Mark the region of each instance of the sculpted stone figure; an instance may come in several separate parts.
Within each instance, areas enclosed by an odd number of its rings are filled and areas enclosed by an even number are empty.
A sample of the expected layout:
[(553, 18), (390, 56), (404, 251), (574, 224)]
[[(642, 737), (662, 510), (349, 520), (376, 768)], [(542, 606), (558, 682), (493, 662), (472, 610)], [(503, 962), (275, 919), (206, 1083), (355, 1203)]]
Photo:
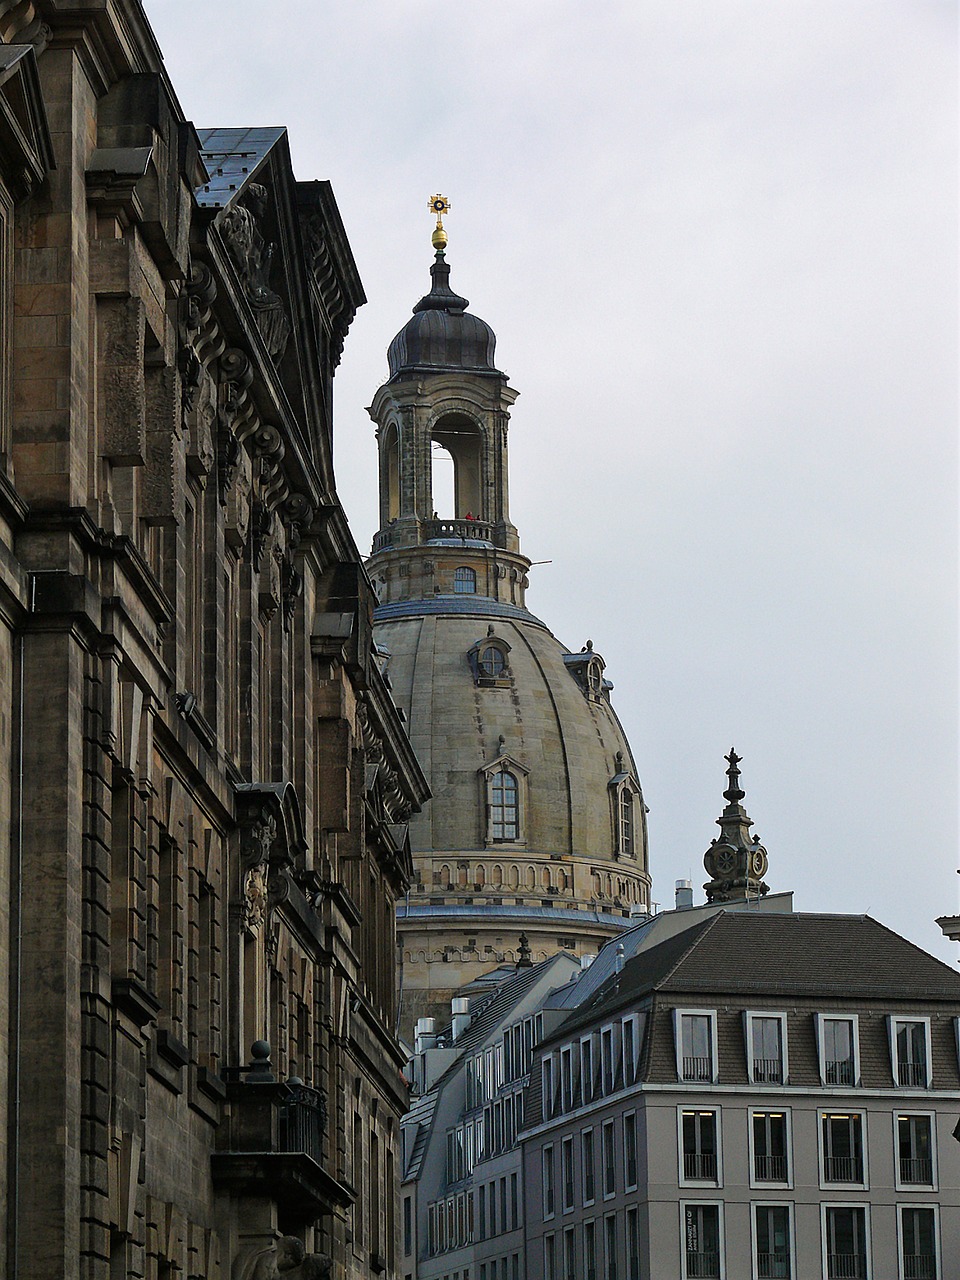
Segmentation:
[(252, 1269), (248, 1272), (249, 1280), (329, 1280), (332, 1270), (332, 1260), (327, 1254), (307, 1253), (302, 1242), (295, 1236), (282, 1236), (272, 1248), (258, 1255)]

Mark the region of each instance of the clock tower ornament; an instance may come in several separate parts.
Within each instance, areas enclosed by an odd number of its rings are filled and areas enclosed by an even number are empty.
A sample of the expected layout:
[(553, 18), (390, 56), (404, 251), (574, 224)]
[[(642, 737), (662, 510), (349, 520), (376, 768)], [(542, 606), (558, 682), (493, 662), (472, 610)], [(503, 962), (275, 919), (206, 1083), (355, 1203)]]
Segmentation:
[(740, 772), (738, 766), (742, 759), (732, 747), (726, 758), (728, 785), (723, 794), (728, 802), (716, 824), (722, 829), (720, 837), (714, 839), (704, 857), (704, 866), (711, 879), (703, 886), (708, 902), (740, 901), (760, 898), (768, 892), (768, 886), (762, 881), (768, 867), (767, 854), (758, 837), (750, 833), (752, 823), (741, 803), (745, 795), (739, 784)]

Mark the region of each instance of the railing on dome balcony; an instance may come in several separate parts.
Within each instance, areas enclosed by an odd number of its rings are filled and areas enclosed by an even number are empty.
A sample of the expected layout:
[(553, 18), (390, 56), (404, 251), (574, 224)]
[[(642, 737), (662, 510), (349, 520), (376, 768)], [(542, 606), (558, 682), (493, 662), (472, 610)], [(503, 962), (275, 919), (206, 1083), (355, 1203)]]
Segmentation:
[(425, 541), (455, 539), (493, 541), (494, 527), (492, 522), (475, 519), (460, 518), (440, 519), (436, 518), (421, 522), (422, 536)]
[(393, 546), (393, 529), (389, 527), (376, 533), (373, 540), (372, 550), (374, 554)]

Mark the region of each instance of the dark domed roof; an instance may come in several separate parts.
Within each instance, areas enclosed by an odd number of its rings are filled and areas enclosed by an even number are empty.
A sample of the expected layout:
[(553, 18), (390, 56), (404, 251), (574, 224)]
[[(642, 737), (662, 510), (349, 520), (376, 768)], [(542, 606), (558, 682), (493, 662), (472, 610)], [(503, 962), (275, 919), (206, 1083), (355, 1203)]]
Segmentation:
[(387, 354), (391, 379), (403, 373), (421, 370), (459, 369), (482, 373), (497, 373), (494, 362), (496, 337), (492, 329), (481, 319), (467, 312), (468, 300), (454, 293), (449, 286), (450, 267), (439, 252), (431, 268), (432, 288), (415, 306), (412, 317), (391, 343)]

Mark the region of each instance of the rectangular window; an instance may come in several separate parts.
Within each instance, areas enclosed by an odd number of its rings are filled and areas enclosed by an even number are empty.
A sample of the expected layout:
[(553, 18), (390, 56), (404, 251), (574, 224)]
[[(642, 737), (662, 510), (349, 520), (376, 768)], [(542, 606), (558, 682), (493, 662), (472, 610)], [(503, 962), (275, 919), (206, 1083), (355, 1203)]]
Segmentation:
[(931, 1207), (910, 1206), (900, 1208), (900, 1238), (903, 1264), (901, 1273), (905, 1280), (939, 1280), (940, 1276), (938, 1253), (935, 1209)]
[(606, 1280), (618, 1280), (618, 1255), (617, 1232), (617, 1219), (615, 1214), (611, 1214), (604, 1219)]
[(755, 1263), (758, 1280), (789, 1280), (792, 1275), (791, 1254), (790, 1209), (785, 1205), (757, 1205), (755, 1209)]
[(862, 1184), (864, 1180), (863, 1135), (863, 1119), (861, 1113), (821, 1113), (823, 1178), (825, 1183), (851, 1183)]
[(412, 1203), (410, 1195), (403, 1198), (403, 1250), (405, 1256), (410, 1256), (412, 1252)]
[(622, 1023), (622, 1044), (623, 1076), (624, 1086), (631, 1086), (635, 1081), (639, 1047), (638, 1020), (636, 1014), (624, 1019)]
[(563, 1280), (578, 1280), (576, 1265), (576, 1258), (575, 1229), (571, 1227), (564, 1230), (563, 1241)]
[(515, 1230), (519, 1228), (519, 1186), (517, 1173), (511, 1173), (510, 1178), (511, 1229)]
[[(516, 1252), (511, 1255), (511, 1274), (512, 1280), (520, 1280), (520, 1254)], [(468, 1276), (465, 1272), (465, 1280), (469, 1280)]]
[[(499, 1234), (496, 1211), (496, 1182), (492, 1181), (486, 1185), (489, 1203), (489, 1214), (490, 1236), (495, 1237)], [(501, 1222), (500, 1227), (501, 1232), (506, 1229), (506, 1225)]]
[(561, 1050), (560, 1059), (561, 1085), (561, 1106), (564, 1111), (572, 1110), (574, 1103), (573, 1068), (572, 1048), (566, 1047)]
[(552, 1234), (547, 1234), (544, 1239), (544, 1280), (558, 1280), (556, 1266), (556, 1237)]
[(602, 1088), (605, 1095), (613, 1092), (614, 1084), (613, 1027), (606, 1027), (601, 1030), (601, 1056)]
[(712, 1012), (702, 1011), (693, 1012), (675, 1011), (677, 1019), (677, 1038), (678, 1076), (681, 1080), (693, 1082), (713, 1082), (716, 1076), (715, 1033), (714, 1016)]
[(786, 1076), (785, 1065), (785, 1034), (784, 1019), (781, 1015), (751, 1014), (747, 1013), (748, 1039), (748, 1060), (751, 1081), (755, 1083), (783, 1083)]
[(478, 1198), (479, 1204), (478, 1221), (479, 1237), (481, 1240), (486, 1238), (487, 1234), (486, 1193), (486, 1187), (482, 1183), (478, 1189)]
[(858, 1069), (857, 1018), (822, 1017), (819, 1019), (821, 1078), (826, 1085), (853, 1085), (857, 1083)]
[(582, 1143), (582, 1170), (584, 1205), (591, 1204), (595, 1199), (595, 1179), (593, 1129), (583, 1130), (581, 1137)]
[(931, 1085), (929, 1030), (929, 1021), (925, 1019), (907, 1019), (893, 1018), (891, 1022), (891, 1038), (894, 1059), (893, 1074), (895, 1083), (902, 1087), (927, 1088)]
[(718, 1180), (718, 1114), (712, 1110), (684, 1110), (681, 1114), (681, 1178), (683, 1182), (706, 1181), (716, 1184)]
[(626, 1260), (626, 1280), (640, 1280), (640, 1256), (639, 1211), (636, 1207), (631, 1207), (626, 1210), (627, 1255)]
[(824, 1238), (827, 1280), (869, 1280), (865, 1208), (860, 1206), (826, 1206), (824, 1210)]
[(720, 1226), (719, 1205), (700, 1203), (687, 1203), (682, 1205), (684, 1240), (683, 1254), (684, 1262), (683, 1280), (721, 1280)]
[(505, 1232), (507, 1229), (508, 1216), (507, 1215), (507, 1180), (505, 1176), (499, 1179), (500, 1209), (500, 1214), (501, 1230)]
[(919, 1114), (900, 1114), (896, 1118), (897, 1136), (898, 1176), (899, 1184), (905, 1186), (934, 1186), (932, 1116)]
[(580, 1040), (580, 1070), (581, 1092), (583, 1103), (586, 1104), (592, 1101), (594, 1092), (593, 1063), (593, 1046), (591, 1037)]
[(638, 1182), (637, 1144), (637, 1125), (635, 1112), (627, 1112), (623, 1118), (624, 1167), (625, 1189), (630, 1190), (636, 1189)]
[(616, 1187), (615, 1138), (614, 1121), (608, 1121), (603, 1124), (601, 1133), (602, 1143), (602, 1156), (604, 1175), (604, 1183), (603, 1192), (604, 1198), (614, 1196)]
[(554, 1082), (553, 1059), (550, 1055), (542, 1060), (542, 1110), (544, 1119), (552, 1118), (555, 1114), (554, 1103)]
[(543, 1148), (542, 1155), (543, 1194), (544, 1217), (553, 1217), (555, 1210), (554, 1147), (550, 1145)]
[(563, 1206), (565, 1212), (573, 1210), (574, 1204), (574, 1181), (573, 1138), (568, 1136), (561, 1141), (561, 1167)]
[(752, 1118), (753, 1158), (753, 1173), (755, 1182), (767, 1182), (787, 1184), (789, 1180), (787, 1117), (785, 1112), (754, 1112)]
[(583, 1231), (584, 1280), (597, 1280), (596, 1265), (596, 1235), (595, 1224), (593, 1220), (584, 1222)]

